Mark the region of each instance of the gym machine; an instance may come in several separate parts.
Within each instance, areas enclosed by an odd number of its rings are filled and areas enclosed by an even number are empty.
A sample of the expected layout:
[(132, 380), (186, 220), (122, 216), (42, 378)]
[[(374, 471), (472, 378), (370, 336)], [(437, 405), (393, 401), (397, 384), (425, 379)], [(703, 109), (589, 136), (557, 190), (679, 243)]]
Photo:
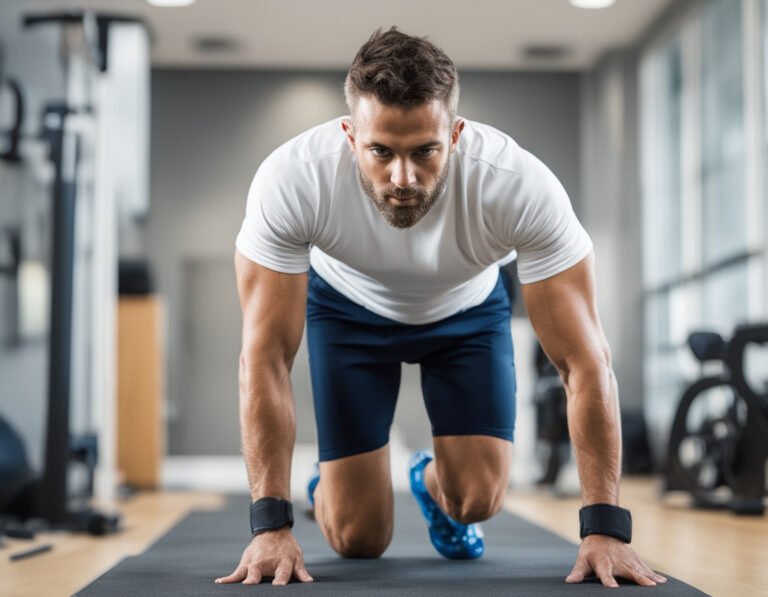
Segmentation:
[(768, 324), (737, 325), (729, 342), (715, 332), (693, 332), (688, 339), (688, 345), (700, 364), (720, 362), (723, 370), (717, 375), (705, 376), (691, 384), (683, 393), (672, 424), (664, 473), (663, 492), (686, 491), (692, 496), (692, 508), (725, 509), (741, 515), (763, 515), (765, 511), (764, 499), (766, 495), (766, 467), (768, 463), (768, 382), (761, 388), (755, 388), (748, 383), (745, 370), (745, 354), (749, 345), (768, 345)]
[[(114, 320), (117, 285), (116, 221), (118, 209), (140, 211), (148, 196), (145, 158), (134, 159), (138, 154), (146, 156), (148, 132), (148, 45), (146, 27), (135, 18), (84, 12), (27, 15), (23, 20), (24, 27), (55, 26), (61, 30), (61, 54), (66, 80), (66, 101), (46, 104), (42, 114), (40, 140), (46, 145), (53, 174), (51, 189), (52, 234), (50, 267), (51, 279), (48, 392), (43, 475), (32, 477), (20, 440), (11, 430), (4, 434), (19, 462), (17, 484), (9, 492), (0, 491), (0, 512), (21, 520), (42, 519), (45, 527), (84, 531), (98, 536), (119, 529), (119, 515), (102, 513), (85, 505), (93, 495), (111, 502), (117, 483), (114, 464), (115, 324)], [(90, 407), (96, 411), (98, 431), (75, 436), (70, 429), (73, 384), (94, 399)], [(2, 156), (5, 161), (19, 160), (19, 137), (24, 108), (17, 85), (17, 134), (11, 137), (11, 149)], [(76, 461), (88, 471), (84, 491), (74, 495), (69, 472)], [(131, 107), (124, 111), (126, 96), (137, 103), (138, 122), (131, 120)], [(84, 235), (82, 244), (88, 244), (88, 258), (78, 258), (78, 235)], [(73, 363), (80, 374), (80, 384), (73, 383)], [(133, 127), (134, 132), (122, 136), (121, 126)], [(132, 172), (126, 173), (125, 164), (139, 163)], [(77, 302), (78, 287), (85, 304)], [(116, 146), (127, 138), (128, 148)], [(84, 220), (91, 226), (79, 228)], [(134, 148), (130, 142), (138, 137)]]

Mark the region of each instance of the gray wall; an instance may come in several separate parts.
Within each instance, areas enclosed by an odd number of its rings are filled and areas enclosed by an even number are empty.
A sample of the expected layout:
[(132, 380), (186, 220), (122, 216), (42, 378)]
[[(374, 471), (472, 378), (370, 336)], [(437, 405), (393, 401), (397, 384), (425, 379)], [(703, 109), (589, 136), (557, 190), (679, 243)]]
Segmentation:
[[(172, 454), (239, 454), (237, 418), (237, 358), (240, 345), (240, 321), (232, 265), (233, 243), (244, 214), (246, 193), (254, 170), (273, 148), (307, 128), (346, 112), (342, 92), (344, 73), (221, 72), (157, 70), (153, 72), (151, 208), (146, 227), (146, 249), (168, 307), (168, 388), (170, 400), (169, 447)], [(561, 179), (578, 205), (580, 188), (579, 135), (580, 93), (578, 74), (532, 74), (462, 73), (461, 115), (489, 123), (507, 132), (546, 162)], [(429, 427), (421, 400), (417, 367), (405, 367), (395, 424), (411, 447), (429, 445)], [(297, 442), (310, 443), (316, 438), (306, 355), (303, 345), (294, 365), (293, 381), (297, 404)], [(218, 330), (208, 325), (205, 318), (215, 319)]]
[[(169, 454), (239, 454), (237, 367), (240, 339), (241, 317), (237, 301), (233, 267), (234, 241), (244, 214), (246, 194), (252, 177), (260, 162), (277, 146), (306, 128), (334, 117), (343, 111), (342, 74), (154, 71), (152, 82), (151, 208), (146, 227), (146, 246), (161, 292), (167, 301), (169, 425)], [(299, 441), (313, 441), (314, 425), (306, 353), (303, 345), (293, 372)], [(207, 365), (205, 385), (190, 383), (196, 360)], [(209, 334), (201, 317), (213, 318), (227, 334)], [(190, 291), (205, 288), (206, 284), (214, 286), (205, 298), (189, 296)], [(202, 352), (193, 337), (204, 341)]]

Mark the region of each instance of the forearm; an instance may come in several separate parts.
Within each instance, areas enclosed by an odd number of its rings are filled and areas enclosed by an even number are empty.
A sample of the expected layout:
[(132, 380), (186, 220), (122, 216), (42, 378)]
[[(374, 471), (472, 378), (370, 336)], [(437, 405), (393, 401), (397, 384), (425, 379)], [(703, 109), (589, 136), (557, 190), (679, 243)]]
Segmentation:
[(613, 371), (609, 365), (602, 365), (571, 373), (567, 378), (566, 389), (568, 396), (568, 416), (569, 430), (581, 481), (583, 504), (604, 503), (618, 505), (621, 468), (621, 433), (617, 385)]
[(253, 500), (268, 496), (290, 500), (290, 480), (292, 455), (295, 438), (295, 408), (291, 387), (289, 367), (281, 361), (274, 361), (256, 353), (244, 354), (240, 358), (240, 421), (243, 451), (248, 475), (251, 496)]

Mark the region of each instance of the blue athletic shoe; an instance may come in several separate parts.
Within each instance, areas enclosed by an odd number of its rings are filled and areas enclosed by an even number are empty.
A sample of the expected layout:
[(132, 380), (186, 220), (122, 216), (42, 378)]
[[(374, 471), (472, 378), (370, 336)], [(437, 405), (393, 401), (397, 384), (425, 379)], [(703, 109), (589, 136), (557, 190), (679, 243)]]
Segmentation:
[(314, 463), (313, 468), (312, 474), (308, 482), (307, 491), (308, 496), (308, 500), (310, 508), (314, 508), (314, 493), (319, 482), (320, 478), (320, 472), (318, 463)]
[(430, 538), (433, 545), (440, 554), (449, 559), (475, 559), (481, 557), (484, 552), (484, 542), (482, 529), (478, 523), (466, 525), (453, 520), (441, 510), (429, 494), (426, 487), (424, 477), (424, 470), (426, 466), (433, 458), (432, 453), (426, 450), (421, 450), (413, 454), (409, 461), (409, 478), (411, 491), (417, 501), (428, 524)]

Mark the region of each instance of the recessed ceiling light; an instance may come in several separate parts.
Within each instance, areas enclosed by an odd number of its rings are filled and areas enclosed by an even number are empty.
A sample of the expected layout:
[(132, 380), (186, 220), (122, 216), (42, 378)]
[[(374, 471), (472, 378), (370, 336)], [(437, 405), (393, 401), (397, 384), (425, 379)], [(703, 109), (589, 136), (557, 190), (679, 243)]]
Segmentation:
[(586, 9), (597, 9), (606, 8), (614, 4), (616, 0), (570, 0), (570, 2), (574, 7)]
[(196, 0), (147, 0), (148, 3), (154, 6), (163, 7), (184, 7), (193, 4)]
[(198, 51), (208, 53), (229, 53), (239, 51), (240, 45), (237, 39), (225, 36), (207, 35), (198, 37), (193, 39), (193, 45)]
[(563, 58), (570, 52), (567, 47), (563, 45), (553, 44), (531, 44), (523, 47), (523, 52), (526, 57), (532, 59), (544, 59), (553, 60)]

